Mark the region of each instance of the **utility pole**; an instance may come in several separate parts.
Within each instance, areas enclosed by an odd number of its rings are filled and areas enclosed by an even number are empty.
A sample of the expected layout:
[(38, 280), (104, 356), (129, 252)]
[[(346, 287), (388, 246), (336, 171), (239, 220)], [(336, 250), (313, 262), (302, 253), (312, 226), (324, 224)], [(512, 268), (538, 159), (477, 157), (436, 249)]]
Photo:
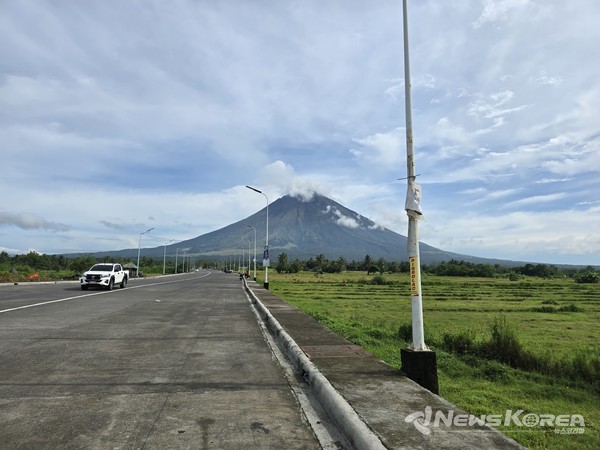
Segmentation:
[(410, 267), (411, 301), (412, 315), (412, 348), (401, 350), (401, 357), (402, 369), (407, 376), (436, 394), (439, 392), (438, 384), (436, 355), (425, 345), (423, 317), (420, 261), (418, 231), (418, 221), (423, 217), (420, 205), (421, 195), (421, 188), (416, 182), (412, 121), (412, 105), (408, 32), (407, 0), (403, 0), (403, 30), (404, 52), (405, 102), (406, 135), (407, 155), (407, 194), (405, 207), (408, 217), (408, 252)]

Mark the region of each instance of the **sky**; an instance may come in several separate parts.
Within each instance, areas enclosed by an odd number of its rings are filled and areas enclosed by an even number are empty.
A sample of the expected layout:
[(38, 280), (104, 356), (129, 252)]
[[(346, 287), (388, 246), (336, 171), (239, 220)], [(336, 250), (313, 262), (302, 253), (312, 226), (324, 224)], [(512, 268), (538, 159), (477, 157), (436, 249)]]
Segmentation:
[[(195, 237), (234, 223), (266, 207), (266, 198), (244, 187), (249, 184), (263, 191), (271, 203), (284, 195), (318, 192), (402, 235), (407, 235), (406, 196), (406, 133), (401, 0), (252, 0), (35, 0), (0, 0), (0, 252), (60, 254), (154, 247)], [(413, 132), (417, 180), (422, 186), (420, 241), (441, 249), (474, 256), (556, 264), (600, 265), (600, 2), (593, 0), (408, 0)]]

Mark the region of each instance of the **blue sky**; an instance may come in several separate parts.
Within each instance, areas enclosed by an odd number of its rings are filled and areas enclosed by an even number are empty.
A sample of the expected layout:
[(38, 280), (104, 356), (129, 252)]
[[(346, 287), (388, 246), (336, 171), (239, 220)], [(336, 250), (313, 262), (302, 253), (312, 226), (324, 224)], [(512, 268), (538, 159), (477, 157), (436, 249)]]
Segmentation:
[[(319, 192), (386, 227), (406, 236), (405, 190), (406, 162), (401, 0), (275, 1), (142, 0), (36, 1), (0, 1), (0, 250), (15, 252), (63, 253), (137, 248), (140, 233), (147, 229), (142, 246), (157, 246), (210, 232), (251, 215), (265, 206), (265, 198), (245, 188), (248, 183), (262, 189), (272, 201), (287, 193)], [(421, 241), (445, 250), (478, 256), (538, 262), (600, 265), (600, 50), (600, 2), (544, 0), (410, 0), (409, 21), (416, 170), (423, 187)]]

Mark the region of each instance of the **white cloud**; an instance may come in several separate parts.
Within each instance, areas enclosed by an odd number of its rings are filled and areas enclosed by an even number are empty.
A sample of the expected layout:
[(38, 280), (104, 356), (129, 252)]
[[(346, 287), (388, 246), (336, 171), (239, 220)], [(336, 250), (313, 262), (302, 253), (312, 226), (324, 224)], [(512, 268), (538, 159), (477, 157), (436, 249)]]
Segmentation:
[(542, 162), (541, 164), (543, 168), (547, 169), (549, 173), (557, 175), (563, 175), (571, 177), (575, 175), (588, 172), (595, 173), (600, 172), (600, 139), (596, 139), (598, 140), (590, 145), (583, 144), (583, 146), (578, 145), (574, 145), (565, 152), (557, 152), (556, 157)]
[[(537, 211), (525, 212), (513, 212), (499, 216), (488, 216), (476, 213), (453, 215), (433, 211), (428, 214), (428, 222), (419, 228), (423, 241), (429, 244), (462, 254), (472, 254), (477, 256), (494, 255), (498, 258), (543, 262), (547, 262), (552, 254), (561, 255), (554, 261), (572, 264), (594, 264), (595, 256), (600, 254), (600, 237), (592, 231), (600, 227), (600, 207), (594, 206), (584, 210), (567, 209), (542, 212)], [(572, 226), (576, 217), (577, 227)]]
[(28, 213), (17, 213), (1, 212), (0, 210), (0, 226), (6, 226), (13, 225), (25, 230), (32, 230), (39, 229), (54, 232), (62, 232), (70, 230), (67, 225), (47, 220), (34, 214)]
[(354, 148), (350, 150), (351, 153), (358, 162), (364, 165), (370, 165), (374, 168), (379, 167), (389, 168), (391, 166), (399, 166), (405, 153), (405, 128), (396, 128), (390, 132), (374, 134), (365, 138), (357, 138), (353, 139), (354, 143), (358, 144), (358, 148)]
[(502, 116), (504, 116), (510, 113), (520, 111), (527, 107), (526, 105), (522, 105), (510, 108), (501, 108), (511, 100), (513, 99), (514, 93), (510, 91), (501, 92), (492, 94), (484, 98), (480, 97), (476, 101), (472, 102), (469, 108), (468, 114), (477, 117), (481, 117), (489, 119), (496, 119)]
[(354, 229), (355, 228), (359, 228), (360, 226), (359, 222), (354, 218), (343, 215), (339, 210), (335, 209), (333, 212), (338, 218), (335, 222), (340, 225), (345, 227)]
[(557, 86), (563, 83), (563, 78), (559, 76), (554, 77), (546, 74), (543, 72), (536, 77), (530, 78), (530, 82), (540, 85), (546, 85)]
[(360, 227), (360, 222), (356, 219), (360, 219), (360, 217), (355, 218), (346, 216), (340, 211), (336, 208), (328, 205), (323, 213), (326, 214), (330, 214), (330, 213), (334, 216), (334, 220), (336, 224), (349, 228), (354, 229)]
[(354, 219), (349, 217), (341, 217), (335, 222), (338, 224), (345, 227), (354, 229), (355, 228), (359, 228), (360, 224)]
[(488, 202), (492, 200), (498, 200), (513, 196), (517, 194), (522, 191), (522, 188), (515, 188), (511, 189), (507, 189), (488, 192), (484, 190), (482, 191), (477, 190), (469, 192), (477, 195), (478, 198), (470, 203), (472, 204), (484, 202)]
[(572, 181), (574, 179), (572, 178), (566, 177), (564, 178), (545, 178), (538, 180), (535, 181), (535, 183), (540, 184), (545, 184), (556, 183)]
[(556, 201), (567, 197), (566, 193), (557, 193), (551, 194), (539, 195), (528, 197), (507, 203), (505, 206), (507, 208), (522, 208), (527, 207), (530, 205), (538, 205), (544, 203), (551, 203)]
[(514, 14), (522, 14), (523, 9), (534, 4), (534, 3), (529, 0), (484, 0), (484, 7), (483, 11), (477, 20), (473, 24), (473, 28), (478, 28), (488, 23), (492, 23), (507, 19)]

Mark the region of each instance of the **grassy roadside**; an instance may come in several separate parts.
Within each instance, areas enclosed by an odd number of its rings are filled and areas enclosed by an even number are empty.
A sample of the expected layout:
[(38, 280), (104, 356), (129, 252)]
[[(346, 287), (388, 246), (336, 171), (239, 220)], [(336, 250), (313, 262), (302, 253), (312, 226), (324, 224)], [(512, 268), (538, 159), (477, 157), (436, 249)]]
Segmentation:
[[(8, 271), (0, 271), (0, 283), (12, 283), (35, 282), (71, 281), (78, 281), (83, 272), (74, 271), (72, 270), (37, 270), (31, 269), (31, 270), (14, 274)], [(162, 275), (162, 267), (159, 271), (157, 269), (146, 271), (145, 276), (148, 277), (153, 277)]]
[[(598, 324), (600, 317), (600, 284), (579, 285), (570, 280), (523, 279), (515, 282), (504, 279), (459, 278), (426, 276), (423, 280), (426, 342), (437, 352), (441, 395), (458, 406), (474, 414), (504, 414), (506, 410), (524, 410), (524, 414), (580, 414), (586, 419), (583, 434), (566, 434), (574, 431), (566, 428), (501, 426), (500, 430), (526, 446), (533, 448), (570, 449), (600, 449), (600, 385), (598, 379), (600, 360)], [(318, 277), (311, 273), (281, 274), (270, 272), (270, 289), (281, 298), (299, 307), (335, 331), (365, 348), (394, 367), (400, 366), (399, 349), (407, 346), (410, 339), (410, 298), (407, 275), (385, 275), (382, 284), (373, 284), (373, 278), (363, 273), (326, 274)], [(503, 345), (490, 346), (494, 339), (502, 344), (507, 343), (508, 355), (520, 354), (519, 360), (505, 361), (498, 350)]]
[(8, 271), (0, 271), (0, 283), (38, 282), (57, 281), (68, 281), (78, 280), (80, 274), (71, 270), (31, 270), (24, 273), (12, 273)]

